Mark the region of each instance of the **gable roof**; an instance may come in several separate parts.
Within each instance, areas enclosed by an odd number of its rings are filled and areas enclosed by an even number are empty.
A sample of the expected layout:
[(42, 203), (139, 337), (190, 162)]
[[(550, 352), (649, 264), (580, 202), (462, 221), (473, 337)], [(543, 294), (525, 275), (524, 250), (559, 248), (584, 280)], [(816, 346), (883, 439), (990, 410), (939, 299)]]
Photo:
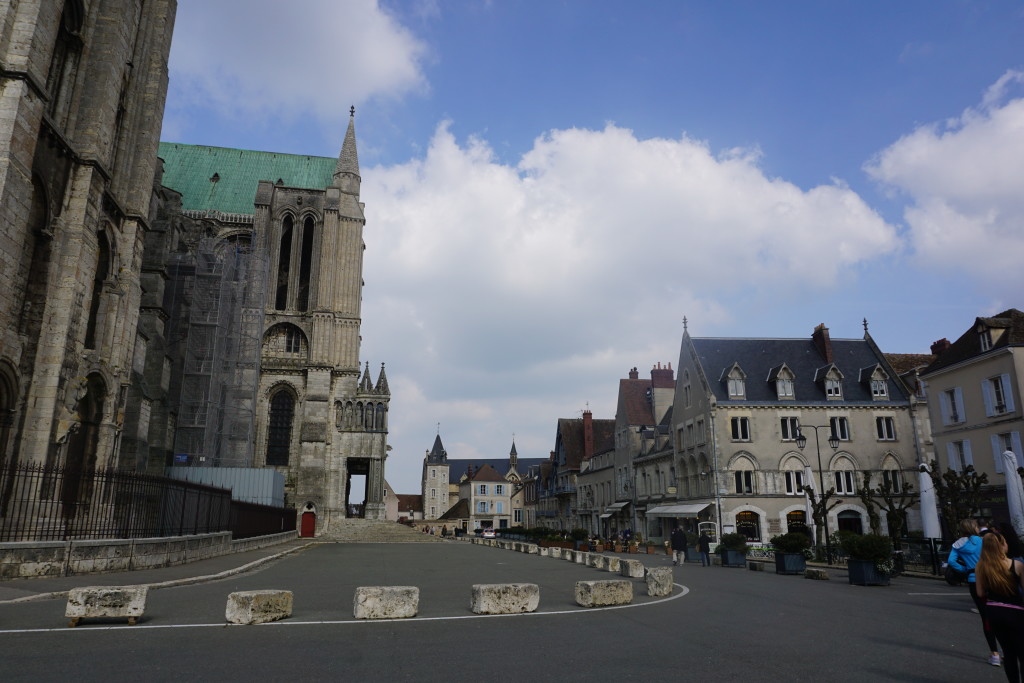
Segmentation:
[[(449, 459), (445, 462), (449, 467), (449, 483), (458, 484), (467, 472), (471, 464), (475, 470), (486, 465), (491, 467), (500, 474), (505, 475), (510, 469), (510, 458), (497, 458), (495, 459)], [(524, 458), (518, 457), (516, 471), (523, 477), (531, 466), (546, 462), (549, 458)]]
[(441, 520), (470, 518), (469, 499), (460, 499), (457, 503), (439, 517), (437, 519)]
[(324, 189), (333, 184), (333, 175), (339, 159), (333, 158), (276, 153), (177, 143), (160, 142), (158, 155), (164, 162), (162, 184), (180, 193), (184, 210), (216, 210), (224, 213), (255, 214), (254, 201), (259, 180), (275, 183), (280, 179), (286, 187)]
[[(844, 375), (842, 403), (860, 403), (876, 405), (884, 402), (873, 400), (870, 384), (855, 381), (861, 368), (880, 363), (884, 368), (888, 365), (868, 339), (831, 339), (832, 365), (824, 359), (812, 339), (702, 338), (689, 338), (713, 394), (720, 403), (736, 403), (811, 404), (832, 405), (838, 401), (826, 399), (823, 386), (815, 380), (833, 365)], [(710, 379), (721, 377), (723, 369), (730, 368), (737, 362), (746, 374), (745, 400), (729, 400), (727, 383)], [(769, 379), (777, 368), (784, 363), (794, 374), (795, 400), (779, 401), (775, 384)], [(908, 400), (906, 390), (892, 372), (887, 382), (890, 401)]]
[[(630, 379), (620, 379), (618, 399), (619, 398), (618, 410), (626, 425), (652, 425), (655, 420), (653, 415), (652, 404), (649, 398), (649, 392), (653, 390), (652, 380)], [(601, 450), (595, 445), (595, 453)]]
[[(922, 374), (926, 374), (963, 361), (978, 355), (1009, 346), (1024, 345), (1024, 313), (1017, 309), (1011, 308), (992, 317), (978, 317), (973, 325), (931, 363)], [(1005, 329), (1006, 333), (997, 340), (993, 340), (993, 347), (987, 351), (982, 351), (978, 331), (979, 324), (991, 328)]]
[[(579, 469), (585, 455), (584, 430), (584, 420), (580, 418), (559, 418), (556, 436), (556, 451), (560, 443), (565, 451), (566, 461), (564, 465), (565, 469)], [(593, 441), (593, 453), (599, 453), (614, 447), (614, 435), (615, 421), (610, 419), (592, 419)]]
[(471, 479), (473, 481), (498, 481), (503, 482), (505, 481), (504, 477), (488, 464), (484, 464), (484, 465), (475, 470)]

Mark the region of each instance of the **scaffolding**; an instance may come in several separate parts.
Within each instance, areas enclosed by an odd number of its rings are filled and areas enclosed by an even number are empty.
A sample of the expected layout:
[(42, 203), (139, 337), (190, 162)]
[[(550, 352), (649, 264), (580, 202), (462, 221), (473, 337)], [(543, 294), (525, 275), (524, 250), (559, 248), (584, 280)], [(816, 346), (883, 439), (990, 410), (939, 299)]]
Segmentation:
[(236, 235), (225, 239), (207, 236), (198, 240), (195, 249), (175, 255), (170, 268), (175, 301), (171, 307), (172, 327), (172, 353), (176, 370), (171, 379), (171, 393), (176, 420), (173, 464), (206, 467), (250, 467), (253, 463), (258, 380), (267, 270), (267, 256), (254, 248), (248, 235)]

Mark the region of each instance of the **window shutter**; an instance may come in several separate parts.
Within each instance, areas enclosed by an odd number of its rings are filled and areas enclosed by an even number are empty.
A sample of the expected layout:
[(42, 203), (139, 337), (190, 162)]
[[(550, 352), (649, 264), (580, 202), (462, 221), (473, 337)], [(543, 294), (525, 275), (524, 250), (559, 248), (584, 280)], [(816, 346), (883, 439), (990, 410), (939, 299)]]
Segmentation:
[(964, 458), (964, 468), (969, 465), (973, 466), (973, 459), (971, 451), (970, 441), (965, 439), (963, 442)]
[(951, 410), (949, 394), (944, 391), (939, 394), (941, 418), (943, 425), (949, 425), (951, 422)]
[(954, 387), (954, 399), (956, 403), (957, 414), (961, 422), (965, 422), (967, 418), (962, 393), (962, 389), (959, 387)]
[(991, 417), (995, 414), (993, 402), (993, 398), (990, 383), (988, 379), (982, 381), (982, 390), (985, 408), (985, 413), (987, 417)]
[[(1005, 405), (1006, 412), (1014, 412), (1013, 388), (1009, 374), (1001, 374)], [(1021, 454), (1015, 449), (1015, 452), (1019, 458)]]
[(1001, 440), (998, 435), (992, 435), (990, 437), (993, 455), (995, 463), (995, 473), (1003, 473), (1003, 468), (1001, 455), (1002, 453), (1002, 447)]
[(948, 469), (959, 470), (961, 466), (958, 460), (956, 447), (954, 443), (947, 443), (947, 453)]
[(1019, 432), (1011, 432), (1011, 438), (1013, 445), (1013, 450), (1017, 460), (1018, 466), (1024, 466), (1024, 453), (1022, 453), (1021, 437)]

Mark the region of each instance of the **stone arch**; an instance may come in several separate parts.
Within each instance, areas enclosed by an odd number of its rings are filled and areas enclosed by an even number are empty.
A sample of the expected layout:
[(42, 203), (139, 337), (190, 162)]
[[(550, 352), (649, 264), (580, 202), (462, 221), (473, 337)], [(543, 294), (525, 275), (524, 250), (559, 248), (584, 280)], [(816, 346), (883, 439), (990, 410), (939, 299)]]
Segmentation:
[(299, 248), (298, 261), (299, 268), (296, 286), (296, 310), (301, 311), (307, 311), (311, 303), (315, 303), (311, 283), (315, 259), (314, 254), (318, 221), (309, 212), (299, 218)]
[(18, 382), (17, 375), (14, 365), (5, 359), (0, 359), (0, 471), (9, 464), (14, 465), (12, 440), (14, 420), (18, 398)]
[(275, 310), (286, 310), (289, 306), (289, 290), (291, 267), (293, 233), (295, 218), (291, 212), (285, 212), (280, 218), (280, 237), (276, 251), (278, 259), (275, 270), (276, 276), (275, 285)]
[(289, 322), (272, 325), (264, 334), (262, 349), (264, 357), (284, 359), (305, 360), (309, 359), (309, 343), (307, 335), (301, 327)]
[(383, 402), (377, 404), (375, 417), (374, 428), (375, 430), (382, 431), (387, 429), (387, 407)]
[(765, 537), (765, 525), (767, 516), (764, 510), (754, 505), (744, 504), (733, 509), (732, 514), (737, 533), (743, 533), (750, 541), (762, 541)]
[(107, 383), (99, 372), (93, 372), (83, 379), (75, 390), (79, 395), (75, 397), (75, 413), (79, 421), (67, 437), (64, 464), (64, 474), (61, 484), (60, 498), (64, 517), (70, 519), (76, 517), (79, 512), (86, 510), (91, 496), (93, 477), (89, 475), (97, 466), (100, 429), (106, 407)]

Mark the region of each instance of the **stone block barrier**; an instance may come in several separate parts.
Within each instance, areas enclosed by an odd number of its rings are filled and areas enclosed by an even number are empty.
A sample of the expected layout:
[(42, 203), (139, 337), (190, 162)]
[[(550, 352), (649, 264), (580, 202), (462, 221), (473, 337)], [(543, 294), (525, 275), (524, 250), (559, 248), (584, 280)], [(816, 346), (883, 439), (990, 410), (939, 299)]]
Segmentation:
[(601, 570), (605, 570), (607, 566), (608, 557), (597, 553), (591, 553), (589, 559), (589, 566)]
[(608, 572), (615, 573), (619, 573), (621, 568), (621, 558), (610, 556), (606, 556), (606, 568)]
[(512, 583), (508, 584), (477, 584), (472, 586), (471, 601), (471, 611), (476, 614), (515, 614), (536, 611), (539, 604), (539, 588), (536, 584), (524, 583)]
[(574, 560), (577, 564), (587, 565), (589, 557), (589, 552), (579, 551), (575, 551)]
[(120, 617), (127, 618), (130, 625), (135, 625), (138, 619), (144, 613), (148, 591), (147, 586), (96, 586), (69, 589), (65, 615), (70, 619), (69, 626), (74, 628), (82, 618), (108, 617)]
[(765, 563), (757, 561), (748, 561), (748, 569), (752, 571), (764, 571), (765, 567)]
[(639, 560), (621, 559), (619, 563), (620, 567), (620, 575), (633, 578), (644, 578), (646, 569), (643, 563)]
[(228, 597), (225, 610), (225, 617), (227, 622), (235, 624), (257, 624), (280, 620), (291, 616), (293, 607), (293, 592), (284, 590), (254, 590), (250, 591), (231, 592)]
[(575, 588), (575, 595), (577, 604), (584, 607), (594, 607), (631, 604), (633, 597), (633, 587), (631, 582), (626, 580), (602, 580), (598, 581), (577, 581)]
[(805, 571), (805, 579), (822, 580), (830, 580), (827, 570), (823, 569), (808, 567)]
[(382, 587), (356, 587), (353, 605), (354, 619), (395, 619), (415, 617), (418, 613), (419, 593), (419, 588), (410, 586), (386, 586)]
[(648, 595), (654, 597), (662, 597), (671, 595), (673, 588), (673, 573), (671, 568), (667, 567), (648, 568), (645, 575), (647, 587)]

